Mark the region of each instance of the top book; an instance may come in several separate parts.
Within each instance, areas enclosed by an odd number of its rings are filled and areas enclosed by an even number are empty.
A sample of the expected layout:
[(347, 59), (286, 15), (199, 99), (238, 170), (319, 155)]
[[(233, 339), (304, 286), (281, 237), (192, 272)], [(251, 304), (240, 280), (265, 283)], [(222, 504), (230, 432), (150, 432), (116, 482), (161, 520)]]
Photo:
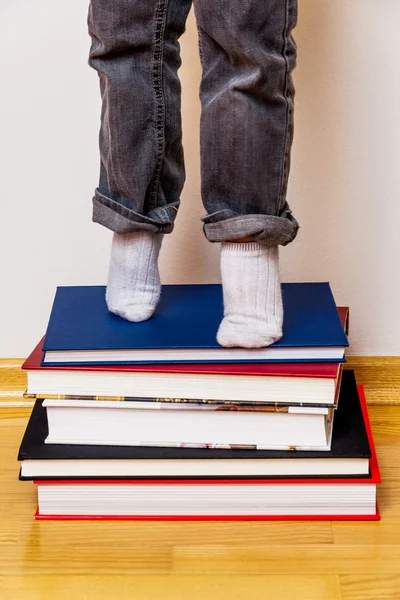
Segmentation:
[(43, 365), (110, 364), (249, 362), (301, 362), (305, 361), (344, 362), (344, 348), (349, 345), (328, 282), (310, 283), (282, 283), (282, 292), (284, 311), (283, 338), (265, 349), (222, 348), (215, 339), (223, 314), (222, 286), (217, 284), (167, 285), (162, 287), (161, 300), (153, 317), (147, 321), (139, 323), (131, 323), (109, 312), (105, 300), (105, 286), (58, 287), (54, 301), (43, 347)]

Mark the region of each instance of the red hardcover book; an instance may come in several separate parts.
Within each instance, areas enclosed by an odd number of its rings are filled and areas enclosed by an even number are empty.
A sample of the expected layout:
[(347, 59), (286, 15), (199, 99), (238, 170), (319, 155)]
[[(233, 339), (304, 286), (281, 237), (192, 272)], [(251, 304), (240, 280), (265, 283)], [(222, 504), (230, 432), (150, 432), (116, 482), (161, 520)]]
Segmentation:
[[(310, 479), (306, 478), (292, 479), (252, 479), (248, 480), (242, 479), (201, 480), (197, 479), (187, 480), (167, 480), (162, 479), (148, 480), (60, 480), (34, 481), (39, 486), (93, 486), (102, 485), (129, 486), (133, 485), (138, 486), (200, 486), (200, 490), (209, 485), (230, 486), (258, 486), (268, 485), (279, 486), (306, 485), (319, 486), (324, 485), (341, 486), (358, 485), (362, 486), (371, 485), (375, 486), (380, 483), (381, 479), (373, 436), (370, 424), (364, 389), (362, 385), (357, 386), (370, 445), (371, 453), (370, 466), (371, 478), (364, 478)], [(35, 515), (35, 519), (42, 520), (379, 520), (380, 516), (377, 505), (375, 512), (371, 514), (348, 514), (286, 515), (279, 514), (225, 515), (218, 514), (212, 515), (182, 515), (178, 514), (148, 515), (88, 515), (40, 514), (38, 509)]]

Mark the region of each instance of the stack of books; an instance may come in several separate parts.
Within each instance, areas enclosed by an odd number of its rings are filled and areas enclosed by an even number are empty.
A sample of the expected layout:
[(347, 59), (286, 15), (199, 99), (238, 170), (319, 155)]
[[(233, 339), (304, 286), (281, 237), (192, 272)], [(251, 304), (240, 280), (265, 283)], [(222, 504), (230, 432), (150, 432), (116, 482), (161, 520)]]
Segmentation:
[(282, 283), (284, 310), (284, 336), (270, 347), (261, 349), (221, 348), (215, 339), (223, 308), (221, 285), (171, 285), (162, 287), (161, 301), (153, 318), (143, 323), (129, 323), (107, 311), (104, 286), (58, 287), (46, 334), (23, 365), (29, 377), (25, 396), (36, 400), (19, 452), (22, 480), (34, 480), (38, 490), (37, 519), (377, 519), (376, 486), (380, 479), (363, 387), (356, 384), (353, 371), (343, 371), (348, 328), (349, 309), (337, 307), (328, 283)]

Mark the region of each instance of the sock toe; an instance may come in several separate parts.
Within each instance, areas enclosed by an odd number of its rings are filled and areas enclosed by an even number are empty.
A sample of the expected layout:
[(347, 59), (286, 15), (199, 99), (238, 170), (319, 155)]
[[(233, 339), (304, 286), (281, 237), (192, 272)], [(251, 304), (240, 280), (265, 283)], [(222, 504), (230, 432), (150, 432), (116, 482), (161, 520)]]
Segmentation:
[(123, 294), (114, 296), (110, 294), (106, 294), (106, 303), (109, 311), (118, 316), (131, 322), (141, 322), (150, 319), (156, 310), (159, 299), (159, 294), (152, 296), (151, 301), (136, 303), (135, 305), (134, 298), (125, 298)]
[(233, 320), (226, 316), (221, 323), (217, 335), (217, 341), (221, 346), (230, 348), (234, 347), (255, 348), (267, 347), (279, 340), (282, 336), (282, 332), (275, 332), (267, 331), (264, 323), (253, 324), (243, 323)]
[(131, 322), (140, 322), (145, 321), (151, 318), (155, 311), (156, 307), (149, 307), (151, 306), (144, 307), (136, 306), (138, 307), (133, 306), (129, 306), (125, 309), (123, 317), (127, 320)]

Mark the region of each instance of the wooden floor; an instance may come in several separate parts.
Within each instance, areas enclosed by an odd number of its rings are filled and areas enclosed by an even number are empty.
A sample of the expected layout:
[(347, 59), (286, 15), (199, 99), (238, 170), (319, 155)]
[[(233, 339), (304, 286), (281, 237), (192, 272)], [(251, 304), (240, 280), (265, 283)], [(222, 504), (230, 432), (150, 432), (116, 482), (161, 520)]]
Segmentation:
[(329, 600), (400, 599), (400, 406), (371, 406), (370, 412), (383, 479), (378, 493), (382, 519), (379, 523), (281, 522), (35, 522), (33, 516), (36, 506), (35, 488), (32, 482), (18, 482), (17, 450), (29, 415), (29, 408), (1, 408), (0, 414), (0, 599), (46, 600), (69, 599), (84, 600), (104, 598), (123, 600), (230, 599)]

